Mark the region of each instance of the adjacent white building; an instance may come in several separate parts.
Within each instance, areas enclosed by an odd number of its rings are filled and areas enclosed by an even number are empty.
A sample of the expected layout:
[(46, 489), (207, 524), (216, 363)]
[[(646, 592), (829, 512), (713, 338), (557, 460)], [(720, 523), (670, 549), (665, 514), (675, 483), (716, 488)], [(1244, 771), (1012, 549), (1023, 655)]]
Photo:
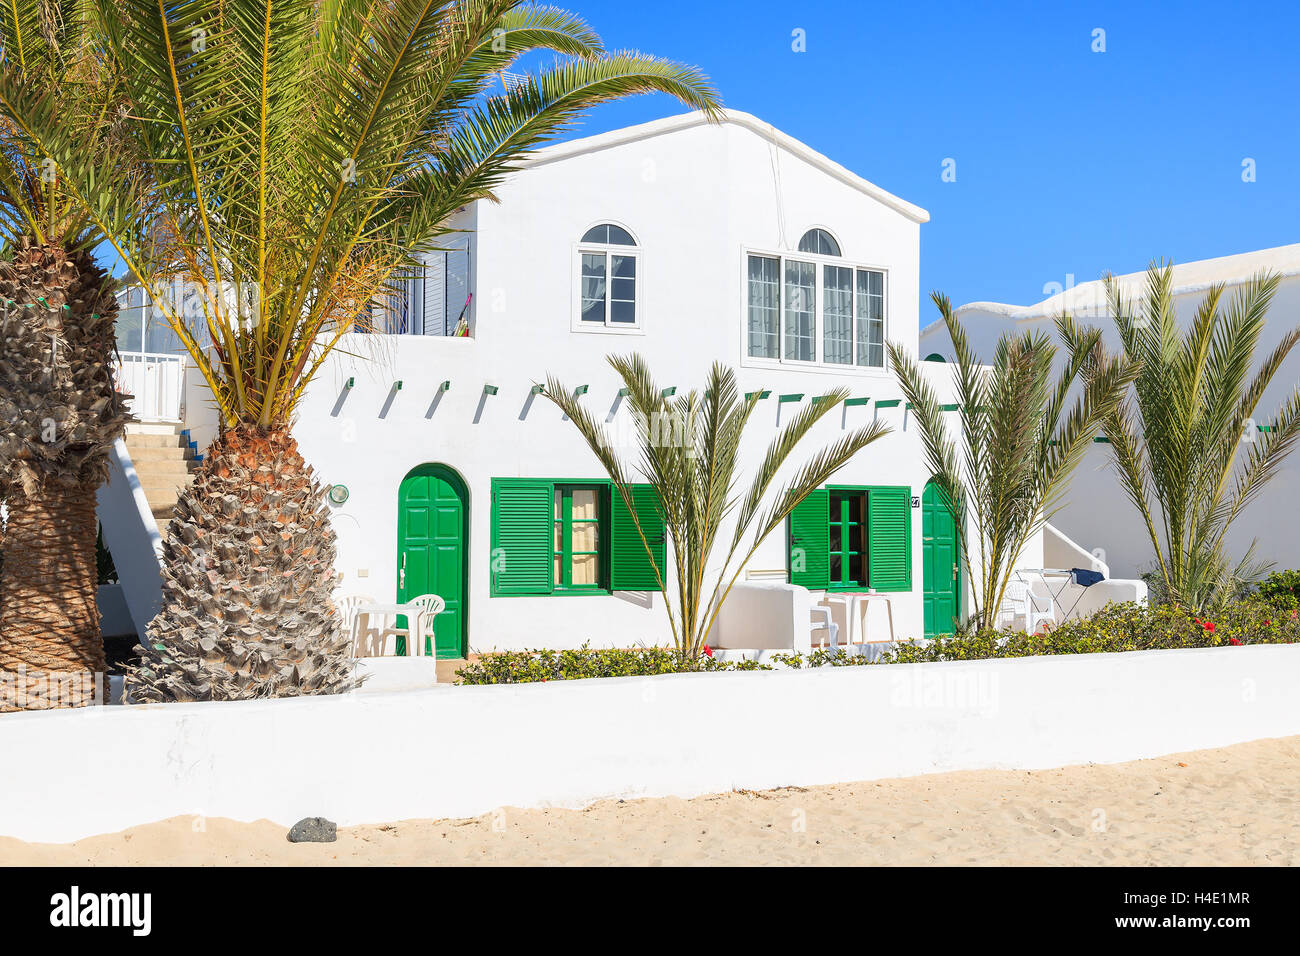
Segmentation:
[[(552, 374), (569, 385), (615, 434), (631, 435), (629, 415), (607, 355), (639, 351), (665, 388), (700, 389), (714, 361), (736, 368), (743, 391), (764, 393), (743, 450), (747, 476), (784, 420), (833, 387), (845, 386), (854, 398), (809, 435), (795, 465), (850, 430), (880, 418), (895, 430), (861, 454), (766, 542), (748, 568), (750, 585), (733, 595), (719, 638), (733, 648), (808, 643), (809, 607), (827, 595), (875, 593), (866, 638), (925, 637), (948, 630), (970, 600), (958, 565), (956, 531), (930, 482), (917, 435), (885, 356), (887, 340), (915, 350), (918, 339), (919, 234), (929, 215), (746, 113), (728, 112), (719, 124), (692, 113), (560, 145), (539, 152), (499, 189), (499, 203), (477, 202), (462, 210), (447, 248), (401, 284), (380, 331), (347, 335), (307, 392), (294, 427), (302, 451), (331, 491), (340, 592), (391, 601), (437, 592), (448, 606), (438, 618), (438, 655), (451, 658), (491, 649), (662, 644), (669, 640), (667, 616), (621, 505), (579, 434), (537, 388)], [(1050, 532), (1022, 555), (1024, 566), (1102, 566)], [(188, 401), (178, 415), (201, 451), (213, 427), (202, 402)], [(951, 398), (948, 377), (935, 375), (940, 394)]]
[[(1117, 576), (1134, 577), (1155, 567), (1151, 545), (1136, 509), (1128, 502), (1108, 464), (1110, 457), (1105, 444), (1098, 443), (1077, 471), (1067, 505), (1053, 519), (1053, 524), (1086, 548), (1098, 552)], [(1285, 332), (1300, 324), (1300, 243), (1173, 266), (1173, 290), (1180, 322), (1188, 323), (1208, 289), (1215, 284), (1226, 284), (1225, 303), (1240, 285), (1264, 270), (1282, 277), (1257, 354), (1261, 359), (1274, 349)], [(1108, 348), (1119, 346), (1100, 279), (1073, 286), (1032, 305), (1019, 306), (990, 302), (973, 302), (955, 310), (979, 356), (991, 356), (999, 336), (1008, 332), (1015, 334), (1037, 329), (1056, 337), (1053, 321), (1063, 310), (1104, 331)], [(1292, 456), (1231, 529), (1227, 538), (1231, 555), (1241, 556), (1256, 539), (1259, 559), (1274, 562), (1278, 568), (1300, 568), (1300, 515), (1295, 504), (1300, 495), (1300, 459)], [(1256, 428), (1268, 425), (1269, 418), (1294, 389), (1300, 370), (1300, 355), (1293, 355), (1279, 372), (1258, 406)], [(952, 345), (942, 320), (927, 322), (920, 335), (920, 355), (951, 362)], [(1136, 301), (1146, 292), (1146, 271), (1116, 277), (1125, 295)]]

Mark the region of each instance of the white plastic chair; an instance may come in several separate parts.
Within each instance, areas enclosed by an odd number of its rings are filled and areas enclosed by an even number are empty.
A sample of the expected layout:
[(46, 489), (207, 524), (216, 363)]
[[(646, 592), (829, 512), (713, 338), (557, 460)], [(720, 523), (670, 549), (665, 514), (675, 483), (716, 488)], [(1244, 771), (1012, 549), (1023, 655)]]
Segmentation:
[(374, 599), (367, 595), (360, 595), (350, 594), (335, 599), (334, 603), (339, 613), (341, 622), (350, 639), (350, 656), (354, 658), (358, 656), (361, 641), (360, 616), (357, 609), (362, 606), (375, 603)]
[(999, 609), (998, 618), (998, 628), (1010, 626), (1031, 633), (1036, 633), (1040, 624), (1055, 624), (1055, 615), (1052, 610), (1040, 611), (1036, 608), (1030, 587), (1021, 581), (1010, 581), (1007, 586), (1003, 601)]
[(819, 630), (823, 631), (823, 637), (819, 647), (824, 650), (826, 646), (826, 634), (829, 634), (829, 640), (832, 649), (836, 649), (838, 645), (839, 626), (832, 619), (832, 613), (830, 607), (818, 606), (811, 608), (811, 628), (814, 632)]
[(407, 640), (409, 656), (423, 656), (426, 637), (430, 640), (430, 652), (436, 657), (436, 643), (434, 635), (434, 621), (437, 615), (445, 609), (445, 599), (435, 594), (426, 594), (409, 601), (409, 605), (418, 609), (415, 622), (408, 621), (410, 633), (416, 635), (414, 639), (408, 636)]

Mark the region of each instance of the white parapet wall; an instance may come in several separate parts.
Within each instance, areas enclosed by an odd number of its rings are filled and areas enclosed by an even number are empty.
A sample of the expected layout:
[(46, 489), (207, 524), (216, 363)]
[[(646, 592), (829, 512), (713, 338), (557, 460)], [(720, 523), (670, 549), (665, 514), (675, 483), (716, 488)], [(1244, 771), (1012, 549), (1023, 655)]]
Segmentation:
[(479, 815), (503, 807), (579, 807), (600, 798), (632, 798), (888, 778), (962, 769), (1032, 769), (1090, 762), (1115, 762), (1300, 733), (1300, 646), (1237, 647), (953, 663), (663, 676), (353, 695), (342, 697), (216, 704), (134, 706), (0, 715), (0, 752), (11, 771), (0, 789), (0, 835), (59, 843), (174, 816), (268, 819), (286, 827), (306, 816), (323, 815), (341, 824)]
[(106, 546), (111, 553), (121, 586), (122, 598), (137, 635), (143, 636), (146, 628), (161, 606), (162, 592), (161, 560), (162, 544), (159, 531), (124, 441), (118, 438), (109, 456), (109, 478), (97, 491), (97, 513)]

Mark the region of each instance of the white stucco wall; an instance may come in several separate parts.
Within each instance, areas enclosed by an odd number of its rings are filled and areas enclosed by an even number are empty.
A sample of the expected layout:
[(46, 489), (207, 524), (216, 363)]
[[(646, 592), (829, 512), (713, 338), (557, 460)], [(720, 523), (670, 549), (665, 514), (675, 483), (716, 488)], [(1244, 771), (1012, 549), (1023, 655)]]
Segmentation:
[[(1300, 646), (1254, 646), (913, 665), (607, 679), (233, 703), (128, 706), (0, 715), (0, 750), (11, 767), (42, 767), (42, 773), (15, 773), (0, 791), (0, 835), (57, 843), (179, 815), (272, 821), (286, 827), (304, 817), (322, 815), (342, 825), (420, 818), (465, 817), (508, 807), (582, 806), (597, 799), (664, 796), (877, 779), (953, 770), (1045, 768), (1073, 764), (1116, 762), (1300, 733)], [(809, 732), (812, 718), (829, 728), (859, 727), (861, 734)], [(472, 733), (430, 733), (448, 727), (473, 727)]]
[[(1154, 566), (1153, 550), (1138, 511), (1127, 501), (1109, 464), (1110, 455), (1105, 445), (1095, 445), (1078, 469), (1066, 505), (1051, 521), (1086, 550), (1099, 549), (1113, 576), (1131, 579)], [(1236, 288), (1260, 269), (1268, 269), (1282, 276), (1257, 353), (1257, 362), (1272, 351), (1285, 333), (1300, 324), (1300, 246), (1296, 245), (1175, 266), (1176, 308), (1185, 329), (1211, 282), (1228, 282), (1223, 301), (1225, 308)], [(989, 303), (972, 303), (957, 310), (977, 355), (990, 357), (999, 336), (1005, 332), (1020, 333), (1036, 329), (1055, 335), (1053, 317), (1065, 306), (1082, 321), (1103, 328), (1108, 348), (1120, 347), (1098, 282), (1087, 282), (1033, 306), (1020, 307)], [(1259, 541), (1257, 557), (1283, 568), (1300, 567), (1300, 512), (1294, 505), (1300, 498), (1300, 457), (1292, 455), (1231, 529), (1228, 538), (1229, 554), (1238, 558), (1255, 538)], [(1257, 422), (1265, 425), (1300, 380), (1300, 354), (1291, 354), (1258, 405)], [(937, 352), (951, 360), (952, 347), (944, 326), (927, 318), (920, 339), (920, 355)], [(1143, 274), (1119, 277), (1135, 299), (1142, 293)]]
[[(793, 250), (806, 230), (817, 225), (834, 231), (847, 263), (886, 269), (888, 337), (911, 346), (917, 335), (919, 221), (742, 124), (687, 126), (667, 135), (626, 139), (589, 153), (570, 146), (546, 155), (500, 188), (500, 203), (473, 206), (474, 338), (348, 336), (308, 391), (294, 428), (302, 450), (325, 484), (346, 484), (352, 497), (335, 511), (342, 590), (389, 599), (396, 593), (397, 495), (402, 478), (421, 463), (442, 463), (457, 470), (468, 486), (470, 512), (468, 641), (471, 649), (659, 644), (669, 639), (661, 595), (489, 597), (490, 489), (492, 477), (601, 478), (605, 475), (571, 424), (546, 400), (529, 393), (551, 373), (572, 387), (587, 385), (586, 405), (615, 426), (631, 423), (607, 354), (640, 351), (664, 387), (701, 388), (711, 362), (738, 367), (741, 391), (772, 390), (756, 414), (743, 451), (746, 476), (798, 404), (778, 404), (779, 394), (804, 393), (805, 401), (839, 384), (874, 400), (902, 398), (891, 372), (762, 365), (744, 356), (745, 250)], [(633, 231), (641, 250), (638, 298), (643, 323), (635, 333), (574, 330), (578, 238), (593, 224), (614, 221)], [(795, 463), (878, 414), (896, 428), (835, 478), (837, 483), (909, 485), (918, 496), (929, 477), (921, 462), (919, 442), (903, 408), (865, 406), (834, 412), (807, 440)], [(900, 636), (921, 636), (921, 511), (913, 510), (913, 591), (896, 597), (895, 622)], [(786, 567), (784, 530), (772, 535), (751, 567)]]

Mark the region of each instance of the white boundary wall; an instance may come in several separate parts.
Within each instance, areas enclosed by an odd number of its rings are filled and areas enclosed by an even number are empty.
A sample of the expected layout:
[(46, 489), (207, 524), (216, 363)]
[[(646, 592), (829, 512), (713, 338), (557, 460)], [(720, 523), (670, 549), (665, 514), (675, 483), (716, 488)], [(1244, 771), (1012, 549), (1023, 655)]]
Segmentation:
[[(8, 772), (0, 793), (0, 835), (59, 843), (178, 815), (220, 816), (247, 821), (265, 818), (286, 826), (305, 816), (323, 815), (343, 825), (404, 819), (471, 816), (502, 807), (580, 806), (600, 798), (675, 795), (885, 778), (964, 769), (1042, 768), (1091, 762), (1115, 762), (1300, 733), (1300, 646), (1252, 646), (942, 664), (629, 678), (224, 704), (111, 707), (85, 711), (0, 715), (0, 750)], [(808, 731), (814, 720), (824, 721), (825, 732)]]

